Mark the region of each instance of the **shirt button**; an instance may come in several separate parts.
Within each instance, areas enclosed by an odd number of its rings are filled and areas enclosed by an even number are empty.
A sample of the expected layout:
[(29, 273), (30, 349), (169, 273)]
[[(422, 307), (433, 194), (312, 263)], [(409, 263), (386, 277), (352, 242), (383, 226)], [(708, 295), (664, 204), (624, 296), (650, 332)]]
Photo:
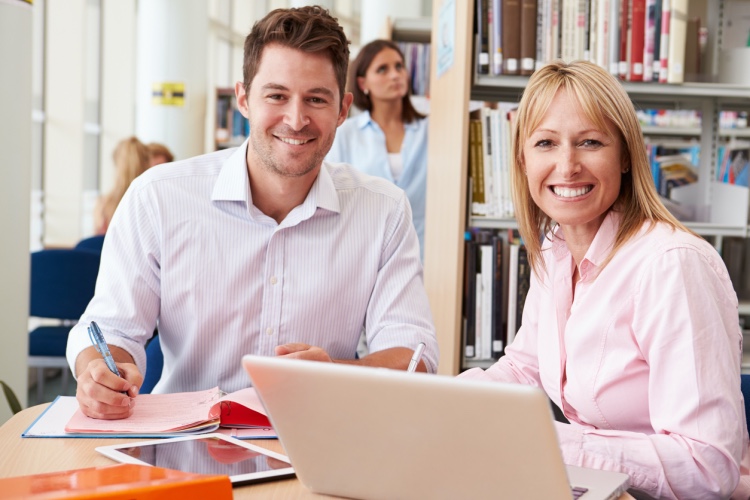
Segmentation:
[(273, 285), (277, 284), (278, 281), (276, 277), (275, 276), (270, 278), (270, 283)]
[(272, 335), (273, 333), (273, 329), (269, 327), (269, 328), (266, 329), (266, 333), (269, 335)]

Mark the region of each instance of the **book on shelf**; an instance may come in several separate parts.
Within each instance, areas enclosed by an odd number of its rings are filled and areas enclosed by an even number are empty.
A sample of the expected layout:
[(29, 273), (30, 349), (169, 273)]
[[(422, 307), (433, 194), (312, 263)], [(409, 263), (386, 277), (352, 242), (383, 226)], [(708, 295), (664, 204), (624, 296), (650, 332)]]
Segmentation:
[(490, 63), (489, 48), (489, 2), (492, 0), (477, 0), (477, 36), (479, 43), (479, 47), (477, 57), (477, 74), (489, 74)]
[(412, 96), (429, 96), (430, 49), (430, 43), (424, 43), (400, 41), (396, 43), (404, 56), (404, 64), (409, 75), (410, 87), (412, 92)]
[(471, 179), (472, 192), (471, 201), (472, 213), (476, 213), (479, 211), (475, 207), (485, 204), (484, 176), (483, 169), (482, 130), (481, 119), (477, 119), (471, 118), (469, 124), (470, 141), (469, 150), (469, 172)]
[(733, 141), (728, 144), (720, 146), (717, 153), (717, 169), (716, 180), (723, 183), (748, 187), (748, 171), (750, 168), (750, 143), (737, 141)]
[(502, 0), (501, 5), (502, 33), (503, 61), (503, 73), (512, 75), (519, 74), (520, 68), (521, 46), (521, 35), (520, 31), (521, 21), (521, 0)]
[(684, 75), (686, 80), (689, 79), (694, 80), (696, 76), (701, 73), (701, 59), (700, 38), (701, 22), (699, 18), (688, 18), (686, 24), (685, 52), (684, 61)]
[(645, 0), (630, 0), (629, 11), (628, 48), (628, 68), (627, 77), (628, 81), (643, 81), (644, 73), (644, 55), (645, 33), (646, 11)]
[(243, 439), (276, 437), (264, 408), (254, 389), (248, 388), (227, 394), (216, 388), (201, 391), (166, 394), (142, 394), (138, 396), (132, 414), (128, 418), (116, 420), (106, 420), (87, 417), (81, 412), (75, 397), (59, 396), (21, 436), (23, 437), (172, 437), (189, 434), (199, 434), (224, 430), (235, 437)]
[(477, 278), (477, 303), (476, 352), (477, 358), (486, 360), (492, 359), (493, 327), (493, 311), (495, 303), (493, 281), (494, 276), (493, 271), (494, 266), (492, 236), (487, 231), (478, 233), (480, 269)]
[(530, 286), (531, 270), (528, 259), (528, 254), (525, 246), (520, 245), (518, 251), (517, 280), (516, 291), (517, 295), (516, 304), (516, 322), (516, 333), (521, 326), (522, 322), (523, 309)]
[(527, 251), (521, 240), (517, 230), (508, 230), (509, 253), (508, 274), (508, 295), (507, 299), (508, 307), (507, 314), (506, 343), (506, 347), (512, 343), (518, 330), (521, 325), (523, 310), (527, 294), (530, 286), (531, 270), (528, 259)]
[(488, 360), (497, 359), (503, 354), (506, 339), (503, 304), (504, 290), (506, 285), (504, 281), (504, 239), (493, 230), (485, 229), (477, 229), (468, 232), (465, 244), (465, 264), (463, 302), (464, 359)]
[(630, 0), (620, 0), (620, 14), (619, 25), (620, 29), (619, 52), (619, 57), (618, 76), (621, 79), (626, 81), (629, 67), (628, 60), (628, 37), (630, 13)]
[(503, 318), (504, 276), (504, 254), (503, 250), (504, 244), (504, 240), (498, 235), (492, 236), (492, 323), (491, 327), (492, 335), (492, 342), (491, 355), (493, 359), (497, 360), (503, 355), (506, 342), (506, 333)]
[(665, 198), (671, 198), (671, 190), (676, 187), (696, 182), (698, 178), (696, 171), (692, 164), (682, 155), (661, 156), (656, 158), (657, 166), (659, 173), (659, 183), (656, 185), (658, 193)]
[(70, 499), (133, 500), (178, 500), (208, 498), (220, 500), (233, 498), (232, 486), (229, 477), (225, 475), (201, 474), (191, 473), (158, 467), (132, 464), (115, 464), (115, 465), (68, 470), (5, 478), (0, 478), (0, 490), (3, 498), (14, 499)]
[(503, 63), (502, 28), (502, 0), (491, 0), (491, 13), (492, 15), (490, 28), (492, 35), (492, 43), (490, 47), (491, 53), (491, 59), (492, 75), (500, 75), (503, 71)]
[(685, 47), (687, 34), (687, 14), (688, 0), (670, 0), (668, 51), (668, 65), (666, 73), (666, 83), (675, 84), (684, 82)]
[(477, 245), (468, 234), (465, 243), (464, 287), (463, 295), (464, 349), (464, 358), (474, 358), (476, 354), (476, 332), (475, 328), (476, 324), (476, 298), (477, 254)]
[[(645, 51), (650, 52), (651, 68), (648, 72), (644, 67), (644, 81), (658, 82), (659, 78), (660, 64), (660, 52), (661, 30), (662, 24), (661, 20), (662, 12), (662, 0), (653, 0), (653, 4), (651, 4), (647, 11), (647, 21)], [(649, 58), (644, 55), (645, 63)], [(651, 49), (647, 46), (651, 43)], [(649, 78), (645, 78), (648, 73)], [(650, 26), (653, 22), (653, 27)]]
[(609, 0), (608, 5), (605, 4), (608, 11), (608, 26), (609, 34), (608, 39), (607, 62), (602, 66), (609, 71), (613, 76), (619, 76), (619, 65), (620, 43), (621, 39), (620, 34), (620, 30), (618, 26), (621, 7), (620, 2), (625, 0)]
[(517, 316), (516, 311), (518, 307), (518, 266), (520, 245), (512, 242), (509, 246), (508, 287), (508, 301), (507, 324), (507, 331), (506, 336), (507, 342), (506, 346), (511, 345), (515, 337), (517, 330)]
[(520, 75), (531, 75), (534, 71), (536, 66), (537, 12), (537, 0), (521, 0), (520, 31)]

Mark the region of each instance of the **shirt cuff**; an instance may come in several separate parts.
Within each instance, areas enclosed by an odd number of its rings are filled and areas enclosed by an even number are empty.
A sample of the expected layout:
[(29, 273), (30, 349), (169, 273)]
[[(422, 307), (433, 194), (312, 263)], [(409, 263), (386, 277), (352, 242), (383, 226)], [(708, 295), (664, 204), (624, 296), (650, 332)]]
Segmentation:
[(559, 443), (563, 456), (563, 460), (565, 464), (579, 467), (583, 466), (583, 439), (584, 433), (582, 427), (572, 425), (559, 422), (555, 422), (555, 426), (557, 433)]

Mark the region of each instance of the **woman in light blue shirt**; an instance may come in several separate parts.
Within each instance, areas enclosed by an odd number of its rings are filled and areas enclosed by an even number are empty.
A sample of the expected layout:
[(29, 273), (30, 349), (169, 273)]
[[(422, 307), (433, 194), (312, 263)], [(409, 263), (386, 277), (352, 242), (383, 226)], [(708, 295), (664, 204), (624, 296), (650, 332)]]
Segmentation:
[(423, 256), (427, 167), (427, 147), (428, 119), (414, 108), (410, 99), (409, 77), (401, 51), (395, 43), (387, 40), (376, 40), (364, 45), (350, 68), (349, 89), (354, 95), (354, 105), (364, 112), (351, 118), (338, 128), (333, 145), (325, 159), (332, 162), (345, 162), (368, 174), (389, 180), (405, 191), (411, 205), (413, 222), (419, 238), (420, 246)]

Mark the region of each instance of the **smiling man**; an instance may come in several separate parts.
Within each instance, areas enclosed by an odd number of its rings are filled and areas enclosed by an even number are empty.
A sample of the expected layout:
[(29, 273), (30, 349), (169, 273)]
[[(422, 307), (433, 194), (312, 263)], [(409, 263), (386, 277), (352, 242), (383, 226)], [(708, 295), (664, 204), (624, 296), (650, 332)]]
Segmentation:
[[(348, 165), (323, 162), (339, 126), (346, 118), (353, 97), (344, 91), (349, 54), (347, 38), (335, 19), (319, 7), (275, 10), (254, 26), (245, 43), (243, 81), (236, 84), (238, 108), (250, 120), (251, 137), (240, 147), (153, 168), (131, 185), (114, 217), (105, 241), (95, 297), (68, 339), (68, 360), (78, 379), (77, 397), (84, 414), (96, 418), (124, 418), (130, 414), (147, 366), (144, 348), (157, 323), (164, 356), (164, 370), (154, 392), (192, 391), (217, 386), (232, 392), (249, 383), (239, 361), (245, 353), (406, 369), (419, 342), (427, 344), (419, 369), (434, 372), (437, 367), (437, 342), (423, 283), (417, 236), (411, 222), (411, 210), (404, 192), (386, 181), (359, 173)], [(85, 330), (91, 321), (99, 323), (122, 377), (112, 374), (91, 344)], [(370, 354), (356, 360), (356, 347), (364, 329)]]

